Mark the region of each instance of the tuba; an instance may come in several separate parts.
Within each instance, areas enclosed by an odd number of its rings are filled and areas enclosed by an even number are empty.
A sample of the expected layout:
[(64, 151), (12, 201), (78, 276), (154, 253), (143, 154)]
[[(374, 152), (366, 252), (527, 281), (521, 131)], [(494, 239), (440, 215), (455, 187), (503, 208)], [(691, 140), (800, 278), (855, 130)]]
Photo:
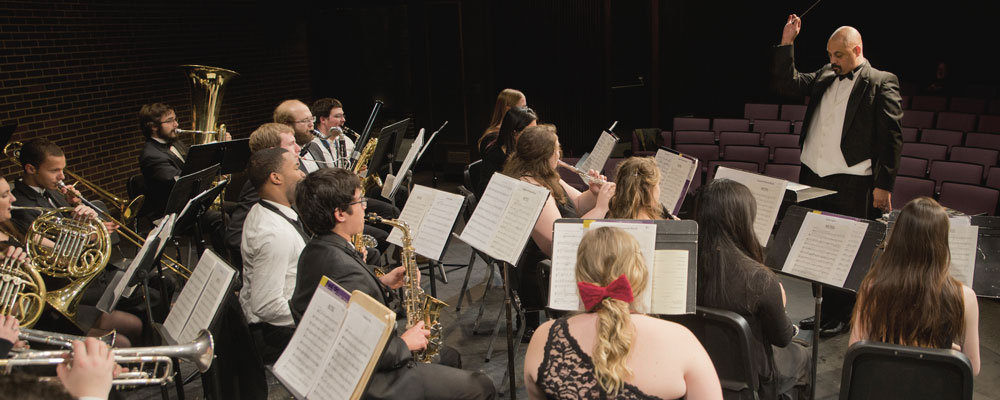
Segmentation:
[(110, 257), (111, 245), (109, 233), (103, 223), (95, 218), (81, 218), (73, 215), (74, 207), (48, 209), (33, 221), (25, 236), (25, 246), (34, 266), (40, 273), (59, 278), (71, 278), (72, 282), (60, 290), (46, 292), (45, 299), (48, 304), (72, 321), (76, 321), (77, 306), (87, 286), (102, 272)]
[(440, 322), (440, 310), (448, 305), (442, 301), (425, 293), (418, 283), (420, 271), (416, 262), (411, 233), (407, 223), (397, 219), (384, 219), (371, 212), (365, 217), (368, 222), (383, 223), (398, 228), (402, 233), (402, 246), (400, 255), (406, 274), (404, 286), (404, 295), (403, 302), (405, 307), (407, 320), (407, 329), (422, 321), (431, 332), (426, 349), (413, 354), (415, 360), (426, 363), (434, 361), (439, 355), (440, 348), (443, 344), (442, 329)]
[(20, 322), (20, 326), (26, 328), (33, 326), (39, 319), (44, 309), (47, 292), (45, 284), (40, 274), (31, 265), (29, 260), (21, 261), (11, 258), (4, 257), (0, 263), (0, 315), (9, 316), (15, 316)]
[(180, 65), (185, 71), (190, 84), (192, 99), (192, 130), (182, 130), (178, 129), (178, 133), (192, 133), (194, 137), (193, 144), (205, 144), (223, 140), (226, 132), (225, 124), (216, 126), (221, 109), (221, 103), (224, 92), (224, 84), (239, 75), (238, 73), (227, 69), (198, 65)]

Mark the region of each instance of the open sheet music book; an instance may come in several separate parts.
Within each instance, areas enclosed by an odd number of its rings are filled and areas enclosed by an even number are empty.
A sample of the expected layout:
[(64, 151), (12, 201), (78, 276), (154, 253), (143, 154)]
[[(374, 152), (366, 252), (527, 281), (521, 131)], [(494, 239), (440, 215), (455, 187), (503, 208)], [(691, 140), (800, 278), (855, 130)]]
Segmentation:
[(205, 250), (191, 276), (185, 285), (163, 324), (164, 329), (176, 343), (186, 343), (195, 339), (200, 331), (209, 329), (225, 296), (229, 292), (237, 271), (211, 250)]
[(788, 182), (784, 180), (745, 171), (720, 166), (715, 175), (715, 179), (729, 179), (741, 183), (749, 188), (756, 201), (757, 210), (754, 225), (754, 230), (761, 245), (767, 246), (770, 234), (775, 224)]
[(668, 148), (661, 148), (656, 153), (655, 160), (660, 173), (660, 202), (666, 209), (669, 214), (676, 215), (686, 197), (690, 185), (699, 167), (697, 158), (685, 155)]
[(581, 160), (577, 167), (585, 172), (591, 169), (601, 173), (615, 145), (620, 140), (617, 136), (607, 131), (603, 131), (593, 149), (585, 159)]
[(657, 235), (657, 225), (654, 221), (638, 220), (582, 220), (582, 223), (557, 221), (554, 226), (553, 241), (552, 269), (550, 281), (549, 307), (557, 310), (583, 311), (583, 305), (580, 299), (575, 274), (577, 252), (582, 237), (588, 230), (603, 227), (616, 227), (630, 233), (638, 242), (649, 273), (644, 292), (635, 302), (637, 311), (658, 314), (683, 314), (688, 312), (689, 262), (689, 250), (656, 249)]
[[(458, 215), (461, 211), (464, 200), (462, 196), (419, 185), (415, 185), (398, 219), (408, 224), (416, 253), (434, 260), (441, 260), (445, 246), (454, 227)], [(389, 235), (387, 241), (402, 247), (402, 232), (397, 228), (393, 228)]]
[(362, 396), (368, 381), (382, 351), (395, 327), (395, 313), (374, 299), (359, 290), (350, 293), (325, 276), (317, 288), (292, 338), (273, 368), (274, 374), (297, 399), (358, 399)]
[(506, 176), (496, 172), (492, 177), (472, 216), (459, 237), (462, 241), (496, 259), (516, 265), (524, 247), (549, 195), (548, 189)]
[(868, 228), (868, 223), (851, 218), (823, 213), (819, 211), (813, 211), (806, 214), (781, 270), (785, 273), (837, 287), (844, 287)]
[(973, 280), (975, 273), (976, 260), (978, 245), (979, 227), (971, 224), (969, 216), (950, 217), (949, 236), (949, 240), (950, 258), (951, 262), (949, 271), (951, 275), (969, 288), (973, 288)]
[(161, 252), (170, 237), (177, 214), (168, 214), (159, 220), (147, 236), (143, 245), (136, 254), (131, 263), (123, 273), (116, 275), (95, 307), (105, 313), (112, 312), (123, 295), (127, 297), (131, 295), (137, 284), (130, 285), (140, 268), (149, 268)]
[(424, 144), (424, 130), (422, 127), (415, 139), (412, 143), (398, 171), (398, 175), (387, 178), (383, 186), (381, 194), (383, 198), (390, 199), (394, 196), (400, 185), (406, 179), (403, 179), (416, 160), (417, 156)]

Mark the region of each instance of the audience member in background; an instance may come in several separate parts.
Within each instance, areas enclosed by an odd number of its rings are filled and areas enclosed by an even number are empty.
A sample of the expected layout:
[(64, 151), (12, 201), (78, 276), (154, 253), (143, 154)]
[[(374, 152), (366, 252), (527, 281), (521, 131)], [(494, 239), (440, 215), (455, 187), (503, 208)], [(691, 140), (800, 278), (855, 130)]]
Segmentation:
[[(614, 183), (600, 183), (596, 178), (588, 190), (582, 193), (561, 180), (556, 168), (561, 155), (561, 151), (555, 126), (545, 124), (524, 129), (518, 140), (514, 151), (505, 165), (503, 174), (548, 189), (550, 194), (531, 232), (531, 241), (526, 245), (517, 267), (518, 281), (517, 288), (525, 309), (544, 310), (544, 294), (548, 287), (538, 266), (539, 262), (552, 256), (553, 221), (560, 218), (603, 218), (608, 210), (608, 202), (615, 189)], [(539, 322), (537, 313), (528, 313), (525, 338)], [(606, 179), (594, 171), (589, 171), (590, 177)]]
[(682, 325), (637, 313), (631, 301), (640, 296), (646, 286), (648, 271), (637, 242), (631, 235), (620, 229), (604, 227), (590, 231), (584, 235), (577, 252), (576, 279), (587, 312), (547, 322), (539, 327), (531, 339), (525, 358), (523, 371), (529, 397), (534, 399), (553, 398), (656, 398), (722, 399), (720, 383), (711, 360), (697, 338)]
[[(810, 351), (792, 340), (798, 330), (785, 314), (786, 294), (775, 273), (763, 264), (764, 254), (753, 229), (756, 209), (755, 200), (747, 186), (727, 179), (717, 179), (702, 187), (695, 204), (695, 217), (699, 227), (698, 248), (698, 282), (697, 305), (733, 311), (745, 318), (753, 334), (754, 342), (751, 346), (752, 360), (760, 377), (761, 399), (775, 399), (785, 393), (793, 399), (807, 395), (809, 391), (804, 387), (809, 381)], [(794, 394), (797, 385), (799, 396)]]
[(527, 104), (525, 95), (517, 90), (508, 88), (503, 90), (498, 94), (494, 109), (491, 118), (489, 126), (484, 132), (478, 141), (477, 145), (481, 156), (485, 156), (486, 150), (486, 145), (495, 140), (496, 136), (499, 131), (502, 119), (507, 111), (514, 107), (526, 107)]
[(887, 240), (885, 250), (872, 265), (858, 290), (858, 300), (854, 312), (850, 344), (863, 339), (910, 346), (937, 348), (955, 348), (962, 351), (970, 360), (974, 376), (979, 374), (980, 366), (979, 332), (978, 327), (979, 313), (976, 293), (950, 275), (949, 218), (945, 209), (932, 199), (923, 196), (907, 203), (898, 217)]
[(926, 95), (935, 95), (942, 96), (951, 95), (954, 90), (948, 64), (943, 61), (939, 61), (936, 65), (933, 78), (930, 81), (927, 86), (923, 88), (922, 93)]
[(537, 125), (537, 115), (533, 110), (527, 107), (513, 107), (503, 117), (498, 134), (495, 139), (485, 145), (479, 179), (479, 188), (468, 188), (476, 192), (477, 198), (481, 196), (494, 173), (502, 171), (510, 153), (514, 151), (518, 137), (524, 128)]
[(651, 220), (664, 219), (666, 213), (659, 200), (660, 194), (660, 174), (655, 161), (652, 157), (631, 157), (620, 163), (617, 168), (615, 183), (616, 187), (614, 196), (610, 200), (607, 218), (618, 219), (636, 219)]

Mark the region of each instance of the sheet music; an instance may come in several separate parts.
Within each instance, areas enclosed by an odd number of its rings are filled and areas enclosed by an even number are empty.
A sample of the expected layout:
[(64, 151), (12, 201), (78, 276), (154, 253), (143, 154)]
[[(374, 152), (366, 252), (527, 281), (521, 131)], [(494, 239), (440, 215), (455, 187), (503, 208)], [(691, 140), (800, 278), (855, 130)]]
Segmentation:
[(802, 224), (782, 269), (789, 274), (843, 288), (868, 227), (867, 223), (839, 217), (810, 212), (805, 215)]
[(307, 393), (315, 382), (321, 369), (329, 358), (329, 349), (333, 347), (348, 309), (348, 300), (337, 295), (334, 291), (339, 289), (349, 299), (349, 294), (334, 285), (328, 288), (321, 284), (315, 292), (292, 338), (274, 366), (275, 373), (280, 375), (286, 384), (300, 394)]
[[(440, 260), (443, 256), (444, 247), (447, 243), (456, 220), (461, 210), (464, 200), (462, 196), (450, 193), (420, 185), (415, 185), (399, 217), (409, 225), (413, 239), (413, 245), (417, 253), (434, 260)], [(387, 240), (392, 244), (402, 245), (402, 233), (398, 228), (393, 228)]]
[[(162, 249), (166, 240), (170, 235), (176, 215), (170, 214), (161, 219), (148, 234), (143, 245), (139, 250), (134, 258), (123, 274), (113, 280), (114, 287), (110, 293), (105, 292), (97, 303), (97, 308), (106, 313), (112, 312), (123, 295), (130, 296), (135, 286), (128, 286), (134, 275), (143, 262), (147, 254), (155, 255)], [(161, 237), (155, 250), (152, 246), (154, 237)]]
[(550, 281), (549, 302), (549, 308), (561, 310), (583, 310), (583, 305), (576, 285), (575, 266), (579, 244), (585, 231), (584, 224), (578, 223), (555, 223), (553, 237), (553, 251)]
[(306, 397), (312, 399), (347, 399), (352, 395), (376, 347), (380, 342), (385, 326), (385, 322), (380, 320), (357, 303), (351, 303), (348, 307), (347, 314), (339, 334), (327, 358), (329, 361), (320, 372), (318, 379), (314, 381), (314, 386)]
[(214, 269), (212, 265), (205, 265), (204, 268), (195, 268), (190, 277), (186, 283), (177, 299), (171, 307), (168, 315), (163, 325), (166, 330), (175, 341), (181, 342), (180, 337), (191, 315), (194, 308), (203, 292)]
[(411, 167), (424, 142), (424, 130), (422, 127), (417, 136), (411, 145), (398, 171), (399, 175), (393, 180), (392, 185), (384, 184), (381, 194), (383, 198), (390, 199), (395, 193), (402, 182), (405, 181), (404, 177)]
[(680, 207), (687, 193), (687, 189), (697, 167), (697, 160), (689, 158), (661, 149), (656, 152), (655, 160), (660, 173), (660, 202), (667, 210), (667, 212), (673, 215)]
[(784, 180), (724, 167), (719, 167), (714, 179), (730, 179), (743, 184), (749, 188), (755, 199), (757, 208), (754, 224), (754, 230), (761, 245), (766, 246), (778, 215), (779, 210), (788, 182)]
[(949, 231), (949, 246), (951, 257), (950, 274), (968, 287), (972, 289), (978, 245), (979, 226), (971, 225), (968, 218), (960, 217), (957, 218), (950, 218), (951, 223)]
[(609, 156), (618, 140), (616, 137), (604, 130), (601, 134), (594, 148), (589, 157), (581, 163), (581, 170), (586, 171), (592, 169), (600, 173), (603, 169)]
[[(655, 261), (656, 225), (654, 221), (644, 221), (633, 220), (629, 221), (595, 221), (589, 225), (589, 229), (596, 229), (602, 227), (613, 227), (621, 229), (629, 233), (635, 238), (638, 243), (643, 256), (644, 261), (650, 274)], [(651, 312), (652, 306), (653, 279), (647, 279), (645, 289), (635, 303), (640, 305), (635, 307), (638, 312)]]
[(491, 180), (481, 200), (462, 233), (460, 238), (471, 246), (485, 252), (493, 258), (515, 264), (549, 195), (547, 188), (538, 186), (496, 173)]
[(652, 282), (652, 300), (651, 311), (656, 314), (684, 314), (687, 310), (688, 274), (688, 262), (689, 252), (685, 250), (663, 250), (655, 250), (655, 261), (651, 268)]
[(209, 328), (235, 275), (235, 270), (226, 266), (218, 256), (209, 251), (205, 251), (198, 266), (203, 268), (206, 259), (212, 266), (212, 270), (204, 289), (193, 309), (191, 315), (180, 336), (176, 338), (178, 342), (185, 343), (195, 339), (200, 331)]

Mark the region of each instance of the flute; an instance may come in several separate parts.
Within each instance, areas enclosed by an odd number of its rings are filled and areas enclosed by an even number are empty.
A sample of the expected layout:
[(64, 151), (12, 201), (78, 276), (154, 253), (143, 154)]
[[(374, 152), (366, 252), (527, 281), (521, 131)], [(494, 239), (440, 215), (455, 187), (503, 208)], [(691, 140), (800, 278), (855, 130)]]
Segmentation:
[(582, 178), (585, 183), (589, 185), (593, 183), (597, 183), (602, 184), (607, 183), (607, 180), (593, 177), (586, 172), (576, 167), (561, 160), (558, 160), (558, 165), (564, 168), (574, 172), (578, 174)]

